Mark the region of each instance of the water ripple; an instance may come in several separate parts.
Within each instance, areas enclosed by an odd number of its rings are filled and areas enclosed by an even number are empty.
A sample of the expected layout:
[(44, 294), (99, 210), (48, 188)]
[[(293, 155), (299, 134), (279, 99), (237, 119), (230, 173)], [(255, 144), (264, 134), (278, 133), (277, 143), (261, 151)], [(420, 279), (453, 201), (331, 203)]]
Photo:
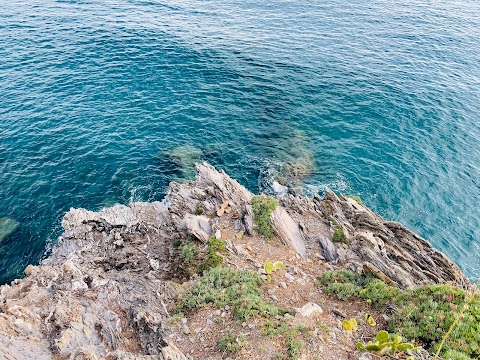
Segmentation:
[(202, 158), (227, 171), (256, 192), (270, 166), (299, 158), (315, 160), (315, 167), (303, 185), (307, 193), (318, 192), (328, 186), (339, 192), (360, 194), (365, 203), (388, 218), (404, 222), (451, 256), (471, 277), (480, 275), (480, 216), (476, 202), (480, 195), (480, 54), (477, 48), (480, 35), (480, 3), (462, 0), (429, 2), (410, 0), (394, 4), (389, 1), (347, 3), (336, 0), (305, 2), (279, 0), (272, 2), (225, 0), (144, 0), (82, 1), (76, 0), (23, 2), (18, 0), (2, 3), (0, 15), (0, 216), (17, 220), (21, 225), (0, 243), (0, 283), (18, 276), (28, 263), (38, 261), (60, 233), (59, 221), (69, 207), (99, 208), (116, 203), (161, 199), (169, 181), (189, 173), (171, 154), (182, 145), (199, 149)]

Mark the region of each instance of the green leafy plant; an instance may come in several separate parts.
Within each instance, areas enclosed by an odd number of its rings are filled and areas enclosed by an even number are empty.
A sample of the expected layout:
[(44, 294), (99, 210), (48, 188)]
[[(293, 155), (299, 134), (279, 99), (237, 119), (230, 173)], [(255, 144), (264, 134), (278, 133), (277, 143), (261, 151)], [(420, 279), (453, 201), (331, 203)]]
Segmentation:
[(274, 234), (274, 230), (270, 223), (270, 216), (272, 212), (276, 209), (279, 204), (275, 198), (264, 196), (256, 196), (252, 198), (251, 203), (253, 209), (254, 217), (254, 226), (256, 231), (260, 234), (264, 236), (267, 240), (272, 238)]
[(228, 304), (232, 309), (236, 320), (244, 321), (255, 315), (259, 315), (263, 317), (270, 317), (285, 313), (288, 311), (280, 309), (273, 304), (265, 301), (262, 297), (261, 285), (262, 281), (257, 273), (245, 270), (237, 271), (228, 268), (216, 267), (211, 269), (196, 283), (192, 287), (185, 295), (179, 303), (177, 307), (177, 312), (182, 312), (193, 311), (202, 308), (208, 304), (212, 304), (219, 308), (223, 308)]
[(284, 268), (284, 265), (282, 261), (270, 262), (272, 261), (266, 261), (264, 265), (264, 270), (267, 275), (267, 282), (271, 282), (272, 278), (272, 276), (271, 275), (278, 270)]
[(347, 238), (341, 226), (336, 224), (334, 232), (332, 236), (332, 241), (335, 242), (343, 242), (343, 243), (347, 242)]
[(416, 346), (411, 342), (403, 342), (403, 338), (401, 336), (394, 334), (390, 334), (386, 331), (382, 330), (377, 333), (375, 339), (365, 344), (358, 342), (356, 345), (357, 349), (364, 351), (367, 351), (375, 353), (379, 355), (389, 354), (404, 353), (417, 351), (421, 348)]
[(357, 330), (358, 330), (358, 325), (356, 319), (352, 318), (352, 319), (342, 321), (342, 326), (345, 331), (348, 331), (353, 332)]

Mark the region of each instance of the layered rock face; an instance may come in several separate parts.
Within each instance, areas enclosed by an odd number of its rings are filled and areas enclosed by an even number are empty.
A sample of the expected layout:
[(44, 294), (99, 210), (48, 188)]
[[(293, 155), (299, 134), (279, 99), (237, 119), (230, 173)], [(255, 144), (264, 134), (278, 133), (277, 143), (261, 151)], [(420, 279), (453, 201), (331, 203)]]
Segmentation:
[[(172, 242), (191, 234), (204, 243), (215, 232), (212, 216), (223, 206), (238, 214), (237, 224), (247, 233), (254, 232), (253, 212), (250, 204), (253, 194), (223, 172), (218, 171), (208, 164), (197, 165), (196, 181), (170, 184), (165, 202), (133, 203), (128, 206), (119, 205), (96, 212), (72, 208), (61, 222), (65, 230), (51, 256), (38, 266), (27, 266), (25, 278), (0, 287), (0, 359), (187, 359), (169, 340), (163, 326), (170, 316), (167, 305), (175, 302), (182, 286), (181, 271), (172, 253)], [(459, 285), (469, 284), (462, 272), (444, 255), (424, 240), (398, 223), (388, 222), (353, 200), (327, 192), (325, 198), (316, 197), (311, 199), (289, 195), (280, 199), (280, 206), (271, 214), (271, 222), (281, 242), (302, 257), (322, 258), (336, 266), (367, 272), (400, 287), (411, 287), (415, 285), (449, 282)], [(345, 235), (341, 242), (332, 243), (332, 234), (339, 226)], [(195, 215), (198, 207), (211, 216)]]

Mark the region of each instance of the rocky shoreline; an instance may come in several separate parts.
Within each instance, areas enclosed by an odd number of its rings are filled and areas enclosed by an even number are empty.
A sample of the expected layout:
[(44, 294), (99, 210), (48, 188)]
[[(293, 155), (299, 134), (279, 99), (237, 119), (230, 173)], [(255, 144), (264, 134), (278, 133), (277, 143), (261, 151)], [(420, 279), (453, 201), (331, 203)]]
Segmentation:
[[(26, 277), (0, 287), (0, 351), (5, 359), (176, 359), (196, 358), (195, 352), (188, 354), (187, 350), (202, 344), (183, 342), (190, 334), (177, 335), (178, 329), (171, 325), (176, 303), (199, 277), (181, 261), (173, 244), (187, 237), (195, 238), (199, 249), (206, 248), (211, 236), (224, 239), (226, 244), (225, 266), (262, 272), (264, 258), (275, 255), (275, 260), (281, 260), (286, 264), (285, 277), (288, 281), (273, 292), (267, 291), (273, 301), (283, 302), (274, 292), (286, 291), (290, 275), (298, 286), (309, 286), (324, 269), (346, 268), (358, 273), (372, 274), (386, 283), (405, 289), (420, 285), (447, 283), (460, 287), (469, 287), (469, 282), (459, 268), (447, 257), (422, 238), (399, 223), (385, 220), (354, 199), (327, 191), (324, 198), (316, 196), (312, 199), (286, 194), (278, 199), (280, 204), (269, 217), (276, 238), (270, 242), (260, 239), (254, 228), (254, 217), (251, 202), (254, 195), (226, 174), (205, 163), (197, 166), (196, 180), (183, 183), (170, 183), (165, 202), (133, 203), (128, 206), (118, 205), (95, 212), (82, 209), (71, 209), (62, 220), (64, 232), (50, 257), (37, 266), (29, 265), (25, 270)], [(306, 301), (299, 290), (298, 299), (281, 305), (289, 307)], [(211, 351), (209, 358), (224, 358), (222, 354)], [(195, 336), (208, 342), (208, 336), (199, 332)], [(270, 253), (262, 254), (262, 243), (269, 249)]]

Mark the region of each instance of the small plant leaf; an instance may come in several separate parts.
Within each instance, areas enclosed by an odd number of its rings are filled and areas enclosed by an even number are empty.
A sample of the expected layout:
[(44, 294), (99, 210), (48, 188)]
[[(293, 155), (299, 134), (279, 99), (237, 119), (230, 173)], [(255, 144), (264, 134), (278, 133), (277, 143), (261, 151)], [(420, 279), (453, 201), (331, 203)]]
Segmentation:
[(375, 320), (371, 315), (367, 313), (366, 315), (365, 313), (365, 320), (370, 326), (375, 327), (377, 325)]
[(356, 319), (351, 319), (349, 320), (344, 320), (342, 323), (342, 327), (343, 325), (344, 330), (349, 331), (355, 331), (359, 328), (358, 327)]
[(376, 335), (376, 340), (380, 343), (384, 343), (388, 341), (389, 339), (389, 335), (387, 331), (381, 330), (383, 331), (379, 331)]
[(282, 261), (277, 261), (273, 263), (273, 270), (274, 272), (280, 269), (283, 269), (284, 267), (284, 265)]
[(369, 343), (363, 348), (366, 350), (372, 352), (379, 352), (381, 349), (380, 345), (377, 343)]
[(406, 352), (408, 350), (414, 350), (415, 348), (413, 344), (409, 343), (398, 344), (397, 348), (399, 351)]
[(273, 273), (274, 266), (272, 262), (271, 261), (267, 261), (266, 263), (265, 261), (264, 267), (265, 273), (268, 274), (268, 275)]
[(356, 345), (355, 345), (358, 350), (364, 350), (365, 346), (360, 342), (357, 342)]
[(392, 339), (394, 343), (395, 344), (397, 345), (401, 343), (403, 339), (401, 336), (397, 335), (392, 335)]

